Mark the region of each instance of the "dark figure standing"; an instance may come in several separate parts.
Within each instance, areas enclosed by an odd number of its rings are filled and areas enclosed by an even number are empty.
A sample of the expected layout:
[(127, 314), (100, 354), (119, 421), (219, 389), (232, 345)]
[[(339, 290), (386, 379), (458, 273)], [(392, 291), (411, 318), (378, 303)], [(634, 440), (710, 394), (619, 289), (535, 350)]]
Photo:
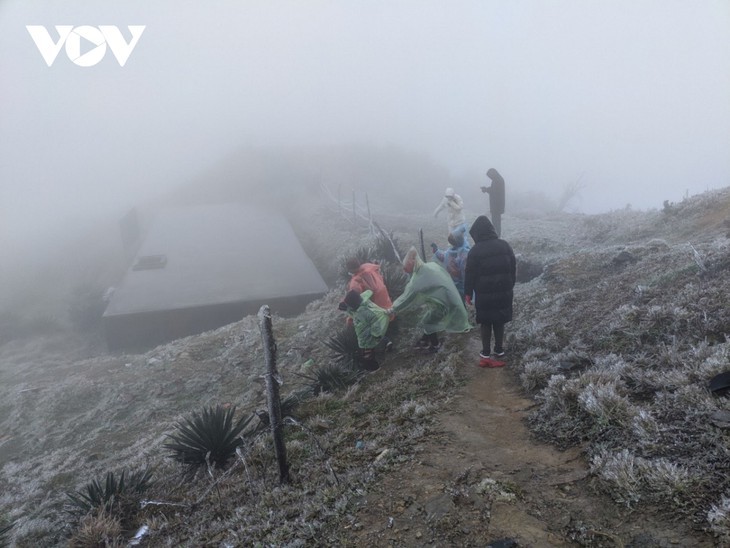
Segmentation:
[(492, 331), (495, 339), (494, 354), (498, 358), (504, 355), (504, 328), (506, 323), (512, 320), (513, 310), (513, 290), (516, 278), (516, 260), (512, 248), (506, 241), (499, 239), (494, 227), (488, 218), (482, 215), (477, 218), (470, 229), (470, 234), (475, 244), (468, 253), (465, 274), (465, 301), (471, 306), (472, 295), (475, 295), (476, 321), (481, 327), (482, 348), (480, 365), (487, 367), (502, 366), (504, 362), (490, 361)]
[(490, 197), (490, 209), (491, 219), (496, 232), (497, 236), (501, 236), (501, 216), (505, 210), (505, 181), (495, 168), (490, 168), (485, 175), (490, 178), (492, 183), (490, 187), (482, 186), (481, 189), (483, 193), (488, 193)]

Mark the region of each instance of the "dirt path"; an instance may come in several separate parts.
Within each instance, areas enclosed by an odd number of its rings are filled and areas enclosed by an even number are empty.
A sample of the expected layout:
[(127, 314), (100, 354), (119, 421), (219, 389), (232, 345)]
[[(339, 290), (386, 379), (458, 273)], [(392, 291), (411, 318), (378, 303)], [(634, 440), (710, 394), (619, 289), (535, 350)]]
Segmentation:
[[(475, 363), (464, 363), (469, 381), (452, 405), (452, 409), (439, 418), (439, 436), (418, 448), (419, 459), (411, 467), (386, 476), (365, 498), (359, 512), (355, 535), (357, 546), (486, 546), (502, 539), (493, 546), (541, 547), (546, 546), (631, 546), (636, 547), (713, 546), (708, 537), (684, 529), (681, 525), (664, 522), (654, 517), (620, 508), (595, 492), (579, 449), (561, 452), (532, 438), (524, 421), (534, 403), (522, 396), (509, 366), (501, 369), (480, 369)], [(475, 341), (473, 356), (479, 353)]]

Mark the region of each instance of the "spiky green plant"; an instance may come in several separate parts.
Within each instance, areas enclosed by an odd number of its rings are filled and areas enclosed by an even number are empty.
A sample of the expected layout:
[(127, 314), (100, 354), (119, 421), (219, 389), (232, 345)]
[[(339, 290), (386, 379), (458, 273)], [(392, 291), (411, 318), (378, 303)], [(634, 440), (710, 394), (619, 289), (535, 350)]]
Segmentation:
[(336, 332), (334, 336), (325, 341), (325, 345), (332, 351), (332, 357), (338, 365), (348, 368), (354, 368), (357, 362), (360, 351), (355, 330), (352, 325), (348, 325)]
[(403, 292), (408, 281), (408, 275), (404, 272), (401, 263), (396, 263), (388, 262), (381, 265), (381, 270), (382, 276), (390, 297), (394, 300), (398, 298)]
[(310, 388), (315, 395), (325, 392), (334, 392), (352, 385), (360, 379), (364, 373), (349, 367), (347, 367), (335, 362), (320, 366), (313, 370), (311, 375), (301, 375), (311, 382)]
[(4, 548), (10, 545), (10, 536), (9, 534), (15, 523), (4, 524), (3, 521), (0, 521), (0, 548)]
[(107, 472), (104, 482), (94, 479), (80, 491), (70, 492), (66, 494), (73, 505), (74, 511), (85, 514), (98, 509), (110, 512), (117, 506), (122, 504), (122, 498), (127, 495), (142, 493), (153, 484), (153, 472), (150, 468), (129, 473), (124, 469), (118, 477), (112, 472)]
[(394, 237), (392, 232), (386, 236), (383, 234), (379, 234), (375, 239), (372, 247), (374, 256), (383, 261), (394, 263), (398, 263), (399, 259), (396, 255), (393, 245), (397, 249), (401, 259), (404, 255), (404, 253), (401, 249), (400, 243), (397, 238)]
[(217, 467), (224, 467), (235, 454), (236, 448), (244, 444), (242, 437), (245, 429), (255, 415), (242, 416), (234, 422), (235, 407), (225, 408), (219, 404), (214, 407), (208, 407), (199, 412), (193, 412), (190, 417), (184, 419), (177, 424), (177, 431), (167, 436), (172, 440), (163, 446), (170, 451), (170, 457), (186, 466), (186, 475), (193, 476), (199, 468), (206, 466), (208, 462)]
[(341, 258), (339, 268), (340, 277), (344, 281), (349, 281), (350, 277), (346, 264), (348, 259), (352, 257), (356, 258), (359, 263), (369, 263), (377, 260), (374, 248), (368, 245), (364, 245), (359, 247), (353, 252), (346, 255)]

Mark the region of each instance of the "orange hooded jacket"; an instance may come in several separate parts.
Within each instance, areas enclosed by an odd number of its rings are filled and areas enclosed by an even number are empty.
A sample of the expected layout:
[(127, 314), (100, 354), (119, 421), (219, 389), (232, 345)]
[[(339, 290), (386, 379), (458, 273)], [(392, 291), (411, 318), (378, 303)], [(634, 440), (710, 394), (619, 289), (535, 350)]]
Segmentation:
[(379, 265), (371, 263), (362, 263), (356, 272), (352, 273), (352, 277), (347, 288), (349, 290), (355, 290), (361, 293), (368, 289), (374, 292), (370, 300), (382, 308), (387, 310), (392, 308), (392, 301), (389, 295), (381, 274)]

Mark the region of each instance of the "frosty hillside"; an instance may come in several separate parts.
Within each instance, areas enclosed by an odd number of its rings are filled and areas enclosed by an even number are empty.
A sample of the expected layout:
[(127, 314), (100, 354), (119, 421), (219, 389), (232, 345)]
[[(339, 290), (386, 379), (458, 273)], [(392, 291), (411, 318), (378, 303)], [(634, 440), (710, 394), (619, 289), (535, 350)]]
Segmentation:
[[(89, 346), (86, 336), (64, 332), (10, 340), (0, 346), (2, 419), (0, 517), (13, 527), (3, 535), (16, 546), (59, 545), (71, 537), (78, 547), (100, 542), (120, 545), (146, 524), (143, 546), (266, 545), (479, 545), (503, 537), (562, 545), (609, 546), (618, 542), (662, 546), (674, 540), (689, 546), (730, 543), (730, 499), (727, 400), (708, 391), (708, 380), (730, 368), (728, 292), (730, 189), (698, 195), (655, 212), (618, 211), (596, 216), (506, 213), (501, 230), (518, 255), (518, 265), (538, 265), (540, 274), (515, 286), (515, 317), (508, 332), (509, 363), (503, 371), (478, 370), (473, 361), (477, 334), (448, 334), (442, 350), (430, 356), (414, 355), (409, 346), (417, 331), (406, 323), (398, 334), (394, 353), (387, 355), (377, 373), (344, 378), (328, 341), (344, 327), (336, 305), (344, 294), (344, 281), (336, 276), (344, 257), (373, 244), (371, 235), (344, 219), (333, 222), (328, 202), (311, 201), (291, 222), (332, 289), (295, 318), (274, 317), (283, 395), (293, 418), (285, 432), (293, 482), (278, 485), (270, 440), (255, 418), (245, 427), (244, 444), (224, 467), (202, 467), (192, 479), (164, 448), (184, 418), (220, 403), (235, 411), (236, 421), (264, 408), (261, 337), (253, 316), (216, 330), (159, 346), (144, 354), (108, 355)], [(574, 475), (561, 496), (535, 487), (535, 477), (506, 474), (486, 463), (470, 470), (439, 465), (452, 479), (437, 485), (438, 496), (419, 498), (427, 480), (408, 474), (443, 446), (456, 457), (461, 441), (445, 437), (440, 417), (457, 405), (470, 385), (492, 373), (492, 382), (518, 383), (535, 401), (528, 424), (537, 438), (573, 452), (588, 468), (588, 475)], [(124, 491), (121, 502), (83, 516), (71, 509), (66, 493), (83, 492), (91, 478), (152, 470), (142, 492)], [(435, 220), (426, 213), (380, 214), (377, 219), (403, 248), (414, 243), (420, 226), (443, 246), (443, 220)], [(518, 509), (535, 520), (529, 532), (524, 521), (510, 525), (497, 517)], [(408, 477), (406, 492), (384, 488)], [(393, 518), (393, 525), (378, 520), (380, 506)], [(331, 245), (333, 231), (340, 235), (341, 249)], [(499, 449), (509, 449), (508, 436), (499, 439)], [(486, 430), (475, 434), (490, 441)]]

